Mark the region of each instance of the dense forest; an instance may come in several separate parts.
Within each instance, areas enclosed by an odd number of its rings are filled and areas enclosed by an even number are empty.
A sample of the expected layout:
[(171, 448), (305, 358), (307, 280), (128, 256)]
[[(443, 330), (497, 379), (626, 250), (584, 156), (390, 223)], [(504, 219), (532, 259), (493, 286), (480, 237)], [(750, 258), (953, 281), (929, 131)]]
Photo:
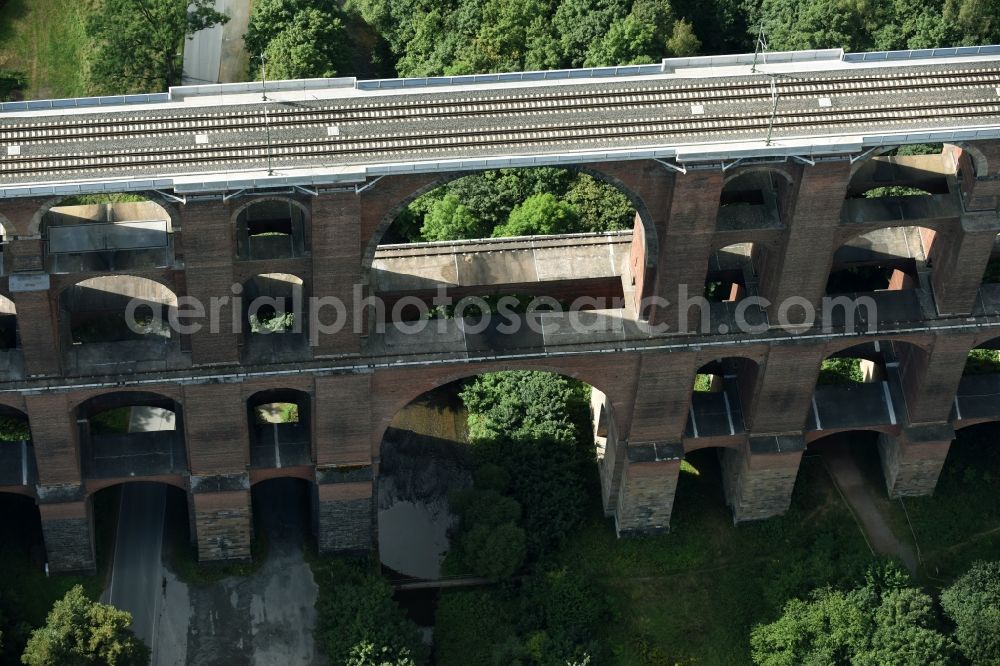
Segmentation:
[(919, 48), (1000, 42), (1000, 1), (988, 0), (610, 0), (348, 0), (342, 7), (334, 0), (259, 0), (255, 5), (246, 44), (253, 53), (265, 51), (282, 73), (304, 76), (359, 73), (366, 58), (381, 74), (404, 76), (444, 75), (656, 62), (663, 57), (754, 51), (761, 26), (769, 49), (778, 50), (840, 47), (853, 51)]

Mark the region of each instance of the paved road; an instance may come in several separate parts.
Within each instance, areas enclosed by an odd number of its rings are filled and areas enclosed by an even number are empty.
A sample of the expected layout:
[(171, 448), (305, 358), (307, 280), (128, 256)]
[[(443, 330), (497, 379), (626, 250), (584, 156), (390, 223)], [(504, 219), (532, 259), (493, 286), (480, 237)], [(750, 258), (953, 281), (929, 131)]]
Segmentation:
[(163, 536), (166, 486), (155, 483), (138, 482), (125, 484), (122, 488), (121, 503), (110, 586), (107, 592), (108, 602), (116, 607), (130, 612), (133, 617), (132, 629), (149, 647), (154, 648), (155, 622), (162, 593), (161, 583), (163, 574), (161, 557)]

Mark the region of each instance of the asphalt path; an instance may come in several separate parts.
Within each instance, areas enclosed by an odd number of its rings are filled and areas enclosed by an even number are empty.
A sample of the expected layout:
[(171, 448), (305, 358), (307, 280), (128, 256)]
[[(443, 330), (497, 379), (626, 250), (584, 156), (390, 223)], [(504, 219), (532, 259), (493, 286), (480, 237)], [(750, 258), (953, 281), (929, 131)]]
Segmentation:
[(166, 490), (165, 484), (139, 482), (123, 484), (114, 558), (108, 595), (108, 603), (133, 615), (132, 631), (151, 648), (155, 648), (156, 620), (161, 602), (163, 577), (162, 552)]

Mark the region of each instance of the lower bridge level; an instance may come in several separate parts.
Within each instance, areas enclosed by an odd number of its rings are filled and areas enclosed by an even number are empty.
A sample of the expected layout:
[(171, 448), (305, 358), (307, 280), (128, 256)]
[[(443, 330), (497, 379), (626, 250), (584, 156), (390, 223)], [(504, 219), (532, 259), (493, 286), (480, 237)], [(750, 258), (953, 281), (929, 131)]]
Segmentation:
[(599, 349), (592, 352), (434, 361), (395, 366), (306, 368), (294, 373), (206, 376), (131, 386), (95, 384), (0, 394), (5, 441), (0, 441), (0, 491), (31, 497), (38, 506), (52, 571), (94, 570), (93, 498), (101, 489), (135, 481), (159, 481), (186, 494), (191, 535), (202, 561), (249, 559), (251, 555), (254, 488), (274, 478), (296, 478), (308, 488), (317, 543), (323, 552), (367, 550), (375, 547), (377, 514), (375, 510), (382, 438), (399, 411), (426, 393), (460, 379), (502, 370), (536, 370), (575, 378), (592, 386), (591, 414), (605, 511), (620, 536), (668, 532), (681, 463), (691, 451), (716, 448), (734, 523), (781, 515), (789, 506), (804, 450), (834, 434), (862, 431), (876, 434), (887, 493), (892, 497), (932, 494), (957, 429), (1000, 420), (1000, 360), (997, 330), (991, 326), (890, 335), (805, 338), (786, 344), (676, 345), (642, 351)]

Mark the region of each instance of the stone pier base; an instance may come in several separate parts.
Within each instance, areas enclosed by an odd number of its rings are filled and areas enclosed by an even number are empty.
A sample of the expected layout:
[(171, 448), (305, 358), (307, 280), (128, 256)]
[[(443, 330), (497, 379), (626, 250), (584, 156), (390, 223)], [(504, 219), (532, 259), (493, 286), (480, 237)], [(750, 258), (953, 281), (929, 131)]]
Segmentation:
[(805, 445), (802, 435), (750, 437), (746, 445), (737, 450), (725, 449), (722, 458), (723, 481), (726, 499), (732, 510), (734, 523), (763, 519), (782, 514), (789, 508), (800, 461)]
[(879, 452), (889, 497), (900, 497), (930, 495), (934, 490), (949, 449), (954, 437), (954, 430), (948, 423), (906, 427), (898, 437), (882, 434), (879, 438)]
[(196, 493), (192, 497), (193, 501), (195, 529), (197, 539), (198, 557), (200, 562), (221, 561), (248, 561), (251, 556), (252, 522), (250, 490), (240, 490)]
[(317, 513), (318, 549), (322, 553), (361, 551), (373, 550), (375, 529), (373, 469), (370, 465), (345, 471), (337, 470), (317, 471)]
[(623, 462), (615, 512), (616, 531), (619, 537), (669, 532), (670, 520), (678, 478), (680, 463), (683, 457), (683, 447), (679, 444), (650, 443), (625, 447), (622, 453)]
[(76, 572), (95, 573), (96, 563), (93, 536), (93, 523), (89, 500), (80, 500), (71, 502), (39, 504), (43, 535), (51, 572)]

